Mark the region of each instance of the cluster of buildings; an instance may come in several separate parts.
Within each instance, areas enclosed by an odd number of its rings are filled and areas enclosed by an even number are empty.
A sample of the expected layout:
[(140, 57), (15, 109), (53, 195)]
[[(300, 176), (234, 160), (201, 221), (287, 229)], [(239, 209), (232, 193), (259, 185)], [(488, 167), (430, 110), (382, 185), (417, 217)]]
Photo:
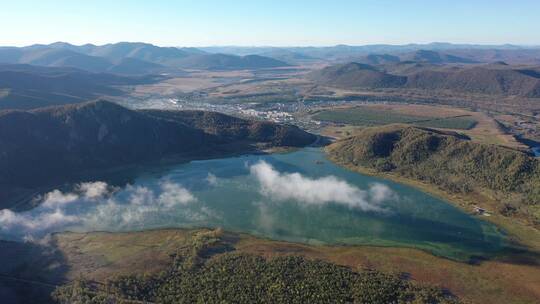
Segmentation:
[(294, 119), (293, 115), (287, 112), (274, 110), (262, 111), (254, 109), (240, 109), (239, 111), (240, 115), (246, 116), (258, 119), (267, 120), (275, 122), (284, 123), (289, 123), (295, 120)]

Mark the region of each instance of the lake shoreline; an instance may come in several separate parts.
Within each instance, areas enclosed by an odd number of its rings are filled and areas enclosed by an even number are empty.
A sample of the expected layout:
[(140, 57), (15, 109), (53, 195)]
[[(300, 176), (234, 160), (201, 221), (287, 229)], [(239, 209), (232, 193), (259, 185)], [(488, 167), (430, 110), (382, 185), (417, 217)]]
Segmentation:
[[(525, 246), (537, 252), (540, 252), (540, 231), (524, 222), (520, 219), (514, 218), (506, 218), (498, 214), (493, 213), (488, 216), (481, 216), (475, 213), (475, 207), (484, 205), (476, 203), (474, 197), (453, 194), (439, 188), (431, 184), (421, 182), (417, 180), (411, 179), (386, 172), (378, 172), (370, 168), (359, 166), (354, 166), (342, 163), (334, 158), (324, 149), (326, 157), (335, 164), (352, 171), (365, 175), (387, 179), (405, 185), (410, 186), (440, 198), (450, 204), (459, 208), (463, 211), (476, 217), (477, 218), (494, 224), (508, 235), (510, 241), (517, 246)], [(531, 238), (532, 234), (536, 237)]]
[[(81, 220), (78, 224), (59, 226), (34, 232), (31, 236), (39, 237), (49, 232), (69, 230), (78, 232), (93, 231), (127, 231), (160, 228), (172, 228), (221, 227), (227, 230), (247, 233), (276, 240), (308, 244), (380, 246), (417, 248), (442, 257), (466, 262), (475, 257), (490, 258), (507, 249), (506, 235), (492, 225), (479, 220), (424, 191), (356, 173), (333, 164), (318, 146), (299, 150), (285, 150), (280, 153), (255, 153), (190, 162), (157, 168), (149, 168), (128, 187), (117, 189), (102, 201), (85, 204), (83, 200), (65, 210), (66, 215), (79, 216)], [(311, 185), (307, 192), (325, 196), (336, 191), (347, 191), (346, 198), (341, 194), (334, 198), (338, 201), (313, 204), (296, 200), (296, 196), (289, 196), (287, 203), (261, 193), (261, 181), (253, 172), (252, 166), (263, 163), (268, 165), (274, 179), (278, 179), (278, 186), (288, 188), (280, 182), (294, 175), (298, 185), (283, 191), (296, 192), (299, 186)], [(176, 206), (173, 210), (159, 209), (133, 222), (120, 221), (124, 212), (135, 215), (140, 205), (131, 204), (130, 198), (137, 194), (136, 190), (142, 187), (151, 195), (143, 209), (158, 203), (158, 198), (163, 192), (163, 181), (185, 186), (191, 193), (194, 204)], [(371, 201), (374, 184), (386, 191), (385, 200), (381, 206), (387, 213), (369, 209), (379, 204)], [(49, 213), (47, 209), (37, 208), (23, 215), (38, 218)], [(7, 230), (5, 236), (10, 239), (22, 236), (21, 232)], [(331, 184), (330, 188), (320, 190), (318, 184), (324, 181)], [(102, 213), (102, 206), (115, 212)], [(73, 190), (64, 189), (66, 194)]]

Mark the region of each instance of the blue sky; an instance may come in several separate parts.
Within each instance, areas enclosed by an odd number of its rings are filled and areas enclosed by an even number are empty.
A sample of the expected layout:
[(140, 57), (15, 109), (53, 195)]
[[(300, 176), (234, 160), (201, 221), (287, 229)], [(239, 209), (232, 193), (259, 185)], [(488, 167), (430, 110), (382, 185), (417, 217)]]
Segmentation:
[(0, 45), (24, 45), (64, 41), (76, 44), (91, 43), (100, 44), (122, 41), (143, 41), (165, 46), (195, 46), (228, 45), (258, 46), (262, 45), (291, 46), (348, 44), (353, 45), (381, 43), (398, 44), (440, 41), (462, 43), (497, 44), (507, 43), (533, 45), (540, 45), (540, 0), (355, 0), (250, 0), (197, 0), (193, 1), (141, 0), (41, 0), (37, 0), (0, 1)]

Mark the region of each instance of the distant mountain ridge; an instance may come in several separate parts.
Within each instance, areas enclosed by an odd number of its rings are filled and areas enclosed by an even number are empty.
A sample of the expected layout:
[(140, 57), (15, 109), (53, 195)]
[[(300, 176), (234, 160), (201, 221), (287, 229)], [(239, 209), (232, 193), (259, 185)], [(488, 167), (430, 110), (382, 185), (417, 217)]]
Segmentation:
[(325, 60), (333, 62), (358, 61), (365, 63), (376, 64), (373, 62), (369, 62), (358, 59), (372, 54), (385, 54), (395, 56), (400, 56), (423, 50), (428, 51), (442, 52), (454, 56), (477, 62), (484, 62), (484, 63), (502, 60), (514, 63), (540, 63), (540, 46), (522, 46), (509, 44), (495, 45), (457, 44), (438, 42), (424, 44), (410, 44), (396, 45), (382, 44), (360, 45), (341, 45), (317, 47), (310, 46), (296, 47), (267, 47), (269, 46), (255, 47), (223, 46), (211, 47), (202, 47), (201, 49), (207, 52), (214, 53), (222, 53), (240, 55), (258, 54), (265, 55), (275, 51), (285, 51), (294, 53), (314, 59)]
[(56, 67), (71, 67), (93, 72), (111, 72), (115, 71), (124, 74), (131, 74), (130, 71), (135, 71), (139, 74), (146, 74), (157, 73), (165, 69), (165, 67), (157, 64), (146, 62), (133, 58), (129, 61), (124, 61), (120, 59), (113, 61), (108, 58), (89, 55), (72, 50), (73, 48), (51, 46), (31, 46), (22, 48), (0, 48), (0, 63), (7, 64), (27, 64), (39, 66)]
[[(402, 61), (411, 60), (435, 63), (485, 63), (499, 61), (505, 61), (511, 63), (540, 63), (540, 46), (532, 47), (509, 45), (476, 45), (443, 43), (392, 45), (379, 44), (358, 46), (340, 45), (324, 47), (241, 47), (235, 46), (190, 48), (186, 47), (161, 47), (146, 43), (136, 42), (123, 42), (101, 45), (85, 44), (80, 46), (62, 42), (46, 45), (38, 44), (25, 47), (0, 47), (0, 63), (14, 64), (18, 63), (59, 67), (73, 67), (95, 72), (107, 72), (123, 74), (144, 74), (169, 73), (181, 68), (222, 70), (272, 68), (306, 63), (323, 60), (333, 62), (357, 61), (370, 64), (381, 64), (395, 62), (397, 56)], [(252, 55), (261, 56), (256, 58), (246, 57)]]
[(0, 47), (0, 63), (13, 64), (28, 64), (53, 67), (72, 67), (94, 72), (106, 72), (122, 74), (154, 74), (175, 71), (182, 68), (203, 69), (255, 69), (288, 66), (285, 62), (262, 56), (241, 56), (218, 54), (210, 54), (195, 48), (161, 47), (146, 43), (140, 43), (122, 42), (98, 46), (90, 44), (78, 46), (61, 42), (45, 45), (33, 45), (19, 48), (15, 47)]

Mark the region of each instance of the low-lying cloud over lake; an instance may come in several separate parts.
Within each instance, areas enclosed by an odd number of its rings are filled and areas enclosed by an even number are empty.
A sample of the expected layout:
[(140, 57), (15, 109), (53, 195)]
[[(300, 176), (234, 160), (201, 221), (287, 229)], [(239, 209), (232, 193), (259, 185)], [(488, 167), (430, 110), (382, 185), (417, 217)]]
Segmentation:
[(259, 183), (261, 194), (275, 201), (295, 201), (309, 205), (321, 205), (331, 203), (341, 204), (352, 208), (356, 208), (366, 211), (382, 211), (385, 209), (380, 205), (384, 201), (397, 198), (396, 194), (386, 185), (379, 183), (371, 184), (368, 190), (362, 190), (344, 181), (333, 176), (328, 176), (315, 179), (304, 176), (299, 173), (282, 173), (273, 168), (270, 164), (264, 161), (260, 161), (250, 167), (250, 172)]
[(77, 204), (84, 203), (93, 203), (103, 198), (105, 194), (109, 193), (113, 189), (109, 189), (107, 184), (103, 182), (96, 182), (92, 183), (82, 183), (77, 185), (72, 193), (64, 193), (59, 190), (54, 190), (34, 199), (41, 202), (37, 208), (27, 212), (16, 213), (8, 209), (0, 210), (0, 232), (18, 234), (27, 233), (31, 233), (39, 231), (45, 231), (75, 223), (80, 222), (80, 216), (66, 213), (66, 209)]
[[(27, 236), (42, 235), (48, 232), (63, 230), (74, 226), (81, 227), (88, 227), (97, 229), (111, 227), (123, 228), (139, 224), (143, 226), (149, 218), (159, 218), (177, 207), (184, 207), (197, 202), (195, 196), (182, 185), (168, 181), (160, 181), (158, 189), (152, 189), (148, 187), (128, 185), (122, 189), (112, 187), (103, 182), (95, 182), (77, 184), (72, 192), (62, 192), (56, 189), (35, 199), (41, 202), (39, 206), (29, 211), (16, 213), (8, 209), (0, 210), (0, 235), (5, 235), (17, 238)], [(203, 217), (211, 212), (200, 207), (198, 213), (186, 207), (184, 215), (195, 219)]]
[[(229, 220), (236, 224), (235, 213), (239, 210), (250, 216), (249, 209), (257, 202), (264, 214), (272, 214), (274, 208), (282, 208), (277, 204), (264, 204), (272, 202), (295, 202), (303, 212), (308, 212), (304, 206), (324, 206), (330, 204), (337, 204), (361, 211), (382, 212), (387, 211), (385, 202), (397, 199), (397, 195), (386, 185), (379, 183), (372, 183), (364, 189), (358, 187), (332, 175), (315, 178), (298, 173), (280, 172), (264, 160), (241, 167), (239, 175), (226, 179), (209, 172), (203, 175), (197, 172), (192, 176), (183, 176), (175, 180), (170, 178), (155, 180), (147, 180), (139, 184), (114, 187), (104, 182), (91, 182), (76, 184), (71, 191), (54, 190), (35, 198), (37, 206), (32, 210), (17, 212), (5, 209), (0, 211), (0, 238), (19, 239), (26, 237), (40, 237), (50, 232), (70, 230), (75, 231), (94, 231), (98, 230), (125, 231), (164, 227), (181, 227), (227, 225)], [(196, 192), (186, 188), (182, 184), (190, 185)], [(235, 203), (240, 202), (247, 204), (239, 208)], [(261, 226), (271, 226), (270, 221)], [(265, 227), (252, 227), (256, 229)]]

